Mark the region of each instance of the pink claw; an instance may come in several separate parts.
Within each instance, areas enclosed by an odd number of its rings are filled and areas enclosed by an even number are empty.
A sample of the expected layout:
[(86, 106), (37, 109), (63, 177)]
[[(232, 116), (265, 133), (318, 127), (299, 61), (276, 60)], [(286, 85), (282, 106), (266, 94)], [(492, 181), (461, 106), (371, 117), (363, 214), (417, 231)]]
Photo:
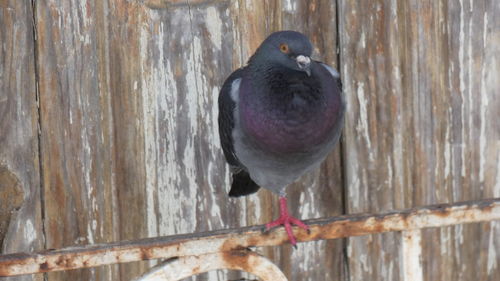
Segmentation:
[(298, 219), (290, 215), (287, 208), (287, 200), (285, 196), (280, 196), (280, 217), (276, 220), (266, 224), (266, 230), (269, 230), (274, 227), (282, 225), (284, 226), (289, 238), (291, 244), (295, 246), (296, 244), (296, 239), (293, 234), (291, 226), (295, 225), (308, 231), (309, 227)]

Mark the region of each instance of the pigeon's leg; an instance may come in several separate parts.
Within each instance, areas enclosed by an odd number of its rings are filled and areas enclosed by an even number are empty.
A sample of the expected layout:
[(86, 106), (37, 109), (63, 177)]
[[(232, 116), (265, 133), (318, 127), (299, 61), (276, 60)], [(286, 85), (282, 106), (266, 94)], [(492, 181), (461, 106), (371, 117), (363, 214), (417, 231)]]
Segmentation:
[(296, 244), (296, 240), (293, 234), (292, 230), (291, 225), (295, 225), (308, 231), (309, 227), (303, 223), (303, 222), (296, 218), (291, 216), (288, 211), (287, 204), (287, 200), (285, 196), (280, 196), (279, 200), (280, 204), (280, 217), (276, 220), (266, 224), (266, 231), (274, 227), (282, 225), (284, 226), (290, 240), (290, 243), (295, 246)]

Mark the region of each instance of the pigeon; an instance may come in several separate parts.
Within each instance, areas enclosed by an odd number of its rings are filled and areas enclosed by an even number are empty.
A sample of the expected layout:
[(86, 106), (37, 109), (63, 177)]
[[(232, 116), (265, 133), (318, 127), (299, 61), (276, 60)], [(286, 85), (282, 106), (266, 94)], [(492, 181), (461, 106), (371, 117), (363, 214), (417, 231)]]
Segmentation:
[(218, 121), (221, 146), (232, 175), (232, 184), (228, 196), (235, 197), (248, 195), (257, 192), (261, 186), (278, 195), (280, 204), (280, 217), (276, 220), (266, 224), (266, 230), (283, 225), (292, 245), (296, 246), (296, 239), (292, 231), (292, 225), (308, 230), (308, 226), (298, 219), (291, 216), (288, 210), (285, 189), (304, 174), (317, 168), (339, 140), (344, 118), (345, 103), (341, 93), (341, 86), (339, 74), (335, 69), (321, 62), (311, 59), (313, 47), (309, 39), (304, 35), (295, 31), (278, 31), (268, 36), (249, 59), (247, 65), (234, 71), (224, 82), (218, 97), (219, 112)]

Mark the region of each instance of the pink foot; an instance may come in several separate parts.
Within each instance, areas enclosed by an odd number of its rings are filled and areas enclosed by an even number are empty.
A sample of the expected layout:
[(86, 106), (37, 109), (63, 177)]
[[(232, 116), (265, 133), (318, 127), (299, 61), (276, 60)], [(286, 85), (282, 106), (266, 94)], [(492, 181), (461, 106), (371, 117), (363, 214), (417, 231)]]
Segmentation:
[(295, 236), (293, 234), (292, 230), (291, 225), (295, 225), (306, 230), (310, 228), (298, 219), (290, 215), (287, 208), (287, 200), (285, 196), (280, 196), (280, 217), (276, 220), (266, 224), (266, 230), (269, 230), (274, 227), (282, 225), (284, 226), (289, 238), (291, 244), (295, 246), (296, 242)]

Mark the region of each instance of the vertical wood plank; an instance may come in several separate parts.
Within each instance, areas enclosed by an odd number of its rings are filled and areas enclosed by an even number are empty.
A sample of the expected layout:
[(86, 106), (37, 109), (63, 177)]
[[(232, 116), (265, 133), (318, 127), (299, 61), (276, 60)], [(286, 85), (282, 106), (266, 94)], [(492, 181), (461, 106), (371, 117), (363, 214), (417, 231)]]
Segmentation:
[[(30, 1), (1, 1), (0, 7), (0, 176), (0, 253), (12, 253), (24, 251), (38, 251), (43, 249), (43, 238), (40, 192), (40, 179), (38, 143), (38, 111), (37, 107), (34, 42), (33, 10)], [(43, 275), (33, 275), (20, 277), (0, 278), (2, 280), (43, 280)]]
[[(339, 11), (340, 58), (341, 72), (347, 103), (346, 122), (344, 132), (344, 154), (345, 180), (347, 196), (347, 209), (349, 213), (362, 212), (374, 212), (399, 208), (410, 205), (412, 191), (404, 189), (410, 182), (404, 176), (408, 166), (404, 161), (403, 149), (410, 146), (410, 140), (403, 136), (406, 127), (410, 127), (411, 119), (402, 118), (406, 107), (411, 108), (412, 102), (404, 99), (403, 70), (402, 58), (407, 53), (403, 40), (405, 33), (404, 11), (398, 10), (397, 1), (345, 1), (340, 4)], [(350, 280), (399, 280), (400, 270), (398, 261), (400, 252), (398, 235), (394, 233), (348, 239), (347, 251)]]
[[(346, 1), (341, 3), (340, 10), (341, 63), (345, 89), (348, 96), (348, 114), (345, 133), (346, 180), (349, 212), (377, 211), (427, 204), (493, 197), (500, 191), (497, 181), (499, 172), (497, 151), (500, 137), (498, 126), (498, 109), (499, 86), (491, 77), (498, 77), (498, 34), (500, 30), (498, 22), (492, 15), (498, 12), (499, 4), (494, 1), (443, 1), (371, 1), (369, 5), (363, 1)], [(497, 265), (499, 244), (490, 238), (498, 234), (497, 223), (491, 223), (423, 231), (424, 280), (494, 280), (500, 273)], [(399, 257), (399, 247), (393, 234), (350, 239), (348, 247), (350, 272), (352, 280), (400, 280), (400, 272), (394, 263)]]
[[(217, 126), (217, 100), (219, 88), (223, 81), (222, 71), (231, 69), (232, 41), (227, 1), (208, 5), (198, 5), (185, 3), (164, 9), (147, 9), (139, 32), (140, 74), (138, 89), (143, 99), (141, 111), (143, 115), (146, 174), (146, 186), (148, 235), (152, 236), (203, 231), (232, 226), (239, 226), (240, 222), (237, 204), (227, 199), (225, 182), (228, 178), (219, 145)], [(219, 280), (220, 273), (211, 272), (190, 280)]]
[[(40, 192), (40, 178), (38, 146), (38, 112), (37, 105), (34, 42), (33, 10), (30, 1), (1, 1), (0, 7), (0, 176), (0, 253), (12, 253), (24, 251), (38, 251), (43, 249), (43, 238)], [(0, 278), (2, 280), (36, 280), (41, 281), (44, 275), (35, 275), (7, 278)]]
[[(152, 207), (147, 200), (149, 183), (146, 175), (152, 171), (153, 167), (148, 166), (146, 150), (147, 132), (143, 110), (146, 102), (140, 88), (145, 87), (141, 83), (142, 70), (140, 62), (142, 58), (150, 59), (148, 52), (144, 53), (140, 48), (140, 43), (144, 36), (141, 31), (150, 19), (145, 14), (146, 7), (138, 1), (121, 1), (113, 0), (108, 3), (107, 18), (107, 44), (109, 60), (109, 88), (111, 97), (113, 141), (114, 185), (116, 196), (116, 210), (114, 214), (117, 220), (116, 224), (119, 240), (135, 239), (139, 237), (149, 237), (148, 231), (151, 220), (148, 216), (148, 210)], [(149, 267), (147, 262), (120, 265), (120, 278), (128, 281), (143, 272)], [(152, 60), (160, 60), (163, 58), (154, 56)]]
[[(441, 134), (444, 140), (436, 158), (436, 172), (437, 182), (444, 181), (445, 189), (438, 190), (437, 196), (444, 194), (445, 201), (457, 201), (480, 198), (498, 197), (500, 193), (500, 185), (498, 180), (500, 175), (500, 129), (499, 125), (500, 89), (498, 85), (500, 58), (500, 21), (496, 15), (500, 12), (500, 4), (496, 1), (460, 1), (456, 3), (442, 3), (439, 15), (435, 15), (435, 23), (441, 18), (445, 19), (443, 26), (444, 31), (443, 49), (448, 51), (446, 57), (449, 62), (448, 75), (442, 75), (441, 80), (450, 91), (440, 107), (447, 109), (446, 114), (450, 124)], [(446, 228), (435, 231), (425, 231), (423, 238), (429, 243), (424, 243), (424, 259), (432, 270), (428, 270), (425, 278), (452, 278), (456, 280), (494, 280), (500, 278), (500, 242), (492, 237), (499, 237), (500, 226), (498, 222), (475, 224)], [(428, 12), (432, 8), (424, 6), (418, 8), (424, 12)], [(435, 262), (431, 262), (433, 256), (439, 257)]]
[[(47, 248), (57, 248), (80, 244), (89, 244), (118, 240), (115, 223), (117, 212), (114, 189), (112, 139), (110, 94), (102, 64), (107, 62), (101, 50), (105, 27), (99, 18), (105, 16), (102, 5), (92, 1), (36, 1), (37, 44), (39, 61), (39, 78), (41, 129), (41, 161), (43, 168), (43, 178), (45, 206), (44, 213)], [(115, 267), (104, 267), (95, 269), (63, 272), (48, 274), (48, 280), (115, 280), (119, 278)]]

